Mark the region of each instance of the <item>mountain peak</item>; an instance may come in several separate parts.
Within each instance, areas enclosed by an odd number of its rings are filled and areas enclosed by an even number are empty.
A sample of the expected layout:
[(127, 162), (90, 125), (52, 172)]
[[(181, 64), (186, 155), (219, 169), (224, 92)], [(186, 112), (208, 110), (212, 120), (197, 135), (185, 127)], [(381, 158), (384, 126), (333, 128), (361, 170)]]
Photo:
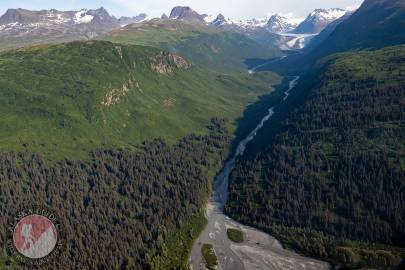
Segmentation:
[(121, 26), (122, 27), (130, 24), (139, 23), (147, 20), (151, 18), (145, 13), (141, 13), (136, 16), (132, 17), (123, 17), (119, 18), (119, 23)]
[[(31, 37), (37, 38), (38, 36), (49, 37), (59, 41), (69, 41), (73, 39), (77, 39), (92, 38), (96, 36), (116, 29), (120, 27), (117, 19), (109, 14), (102, 6), (100, 8), (93, 10), (82, 9), (78, 11), (59, 11), (55, 9), (47, 10), (36, 10), (14, 9), (9, 9), (4, 15), (0, 17), (0, 39), (6, 39), (17, 36), (22, 39), (30, 40)], [(46, 41), (49, 39), (45, 38), (42, 40)], [(38, 43), (42, 43), (41, 39)]]
[(107, 10), (103, 7), (100, 7), (100, 8), (93, 10), (88, 10), (87, 12), (88, 14), (93, 16), (97, 16), (101, 18), (111, 17), (110, 16), (110, 15)]
[(347, 11), (339, 8), (333, 8), (329, 9), (316, 9), (308, 15), (306, 19), (294, 30), (294, 33), (301, 34), (314, 34), (319, 33), (328, 25), (334, 21), (344, 16)]
[(343, 9), (339, 8), (332, 8), (330, 9), (316, 9), (311, 13), (310, 13), (309, 17), (321, 17), (329, 19), (333, 19), (335, 20), (343, 16), (347, 11)]
[(177, 6), (173, 8), (169, 17), (171, 19), (175, 19), (180, 20), (191, 23), (204, 23), (204, 21), (203, 16), (199, 14), (191, 8), (187, 6)]
[(269, 18), (267, 22), (266, 27), (270, 32), (275, 33), (283, 33), (288, 32), (294, 29), (298, 25), (297, 20), (297, 19), (290, 17), (291, 18), (278, 14), (274, 14)]
[(222, 20), (226, 20), (224, 15), (220, 13), (219, 15), (218, 13), (217, 19)]
[(210, 25), (214, 26), (215, 27), (220, 27), (226, 25), (232, 24), (231, 22), (227, 20), (223, 14), (218, 14), (218, 15), (211, 23), (210, 21)]

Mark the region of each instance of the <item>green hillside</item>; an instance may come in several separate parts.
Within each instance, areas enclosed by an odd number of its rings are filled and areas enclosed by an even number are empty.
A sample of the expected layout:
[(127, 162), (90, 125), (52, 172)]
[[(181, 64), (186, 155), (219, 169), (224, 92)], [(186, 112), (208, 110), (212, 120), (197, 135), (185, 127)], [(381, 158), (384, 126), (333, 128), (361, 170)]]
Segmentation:
[(244, 35), (239, 33), (225, 31), (202, 25), (198, 26), (184, 23), (180, 21), (168, 20), (152, 20), (152, 21), (139, 24), (134, 24), (106, 35), (102, 39), (121, 43), (141, 45), (146, 45), (161, 48), (179, 54), (189, 59), (194, 63), (206, 66), (212, 69), (222, 71), (234, 71), (247, 70), (244, 61), (250, 58), (270, 58), (280, 54), (278, 49), (261, 45)]
[(301, 104), (284, 119), (274, 135), (267, 137), (267, 146), (261, 146), (261, 152), (240, 162), (230, 177), (230, 195), (226, 210), (233, 218), (269, 231), (289, 246), (311, 256), (329, 260), (338, 265), (359, 268), (395, 269), (405, 256), (405, 207), (404, 203), (405, 175), (405, 46), (396, 46), (373, 52), (359, 52), (336, 55), (324, 60), (317, 73)]
[(192, 132), (206, 134), (208, 121), (214, 117), (231, 119), (229, 127), (232, 132), (235, 128), (235, 120), (241, 116), (246, 105), (262, 95), (273, 91), (268, 79), (278, 84), (279, 78), (269, 73), (266, 77), (243, 74), (238, 76), (220, 75), (197, 66), (176, 55), (152, 48), (139, 46), (120, 45), (102, 41), (88, 41), (46, 46), (39, 46), (0, 53), (0, 125), (3, 127), (0, 132), (0, 149), (4, 151), (28, 151), (47, 154), (51, 158), (84, 158), (91, 149), (110, 147), (134, 148), (145, 140), (160, 137), (172, 143)]

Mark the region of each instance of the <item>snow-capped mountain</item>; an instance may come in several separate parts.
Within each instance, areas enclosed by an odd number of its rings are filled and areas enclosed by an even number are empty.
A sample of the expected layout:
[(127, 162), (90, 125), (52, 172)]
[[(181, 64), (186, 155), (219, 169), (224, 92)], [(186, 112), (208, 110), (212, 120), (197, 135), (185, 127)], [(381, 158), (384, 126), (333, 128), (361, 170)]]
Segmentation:
[(233, 28), (244, 27), (244, 24), (240, 21), (233, 20), (229, 18), (226, 18), (223, 14), (219, 14), (215, 19), (210, 22), (211, 16), (209, 16), (206, 18), (206, 22), (208, 22), (208, 25), (218, 28), (222, 28), (226, 29)]
[(119, 27), (118, 20), (114, 17), (109, 15), (107, 11), (103, 8), (101, 8), (94, 10), (89, 10), (85, 9), (78, 11), (68, 11), (48, 10), (34, 11), (22, 9), (9, 9), (4, 15), (0, 17), (0, 27), (2, 35), (7, 31), (21, 32), (21, 34), (28, 34), (32, 31), (41, 31), (46, 32), (50, 30), (54, 30), (66, 28), (66, 30), (78, 29), (84, 26), (88, 27), (90, 26), (95, 33), (108, 31)]
[[(83, 9), (78, 11), (67, 11), (49, 10), (33, 11), (22, 9), (9, 9), (0, 19), (0, 38), (6, 43), (6, 47), (15, 47), (15, 42), (19, 45), (60, 42), (85, 39), (90, 39), (133, 23), (140, 23), (153, 19), (142, 13), (133, 17), (122, 17), (118, 19), (111, 15), (103, 8), (92, 10)], [(222, 14), (216, 16), (200, 14), (188, 6), (176, 6), (171, 11), (170, 16), (162, 15), (161, 20), (176, 20), (195, 25), (204, 25), (216, 28), (243, 33), (262, 44), (270, 46), (274, 45), (284, 49), (299, 49), (305, 46), (312, 37), (320, 32), (329, 24), (345, 15), (346, 11), (342, 9), (318, 9), (313, 12), (303, 21), (292, 16), (276, 14), (259, 18), (245, 20), (229, 18)]]
[(296, 28), (302, 20), (295, 18), (291, 16), (287, 17), (288, 16), (283, 16), (279, 14), (275, 14), (270, 17), (267, 22), (265, 26), (270, 32), (275, 33), (283, 33), (288, 32)]
[(265, 17), (260, 18), (256, 18), (245, 20), (239, 20), (238, 23), (242, 26), (253, 28), (256, 27), (264, 27), (266, 26), (269, 19), (269, 17), (267, 16)]
[(0, 17), (0, 37), (3, 48), (11, 48), (17, 46), (23, 46), (27, 44), (36, 44), (61, 42), (86, 39), (90, 39), (95, 37), (117, 29), (128, 24), (137, 23), (150, 19), (146, 14), (141, 14), (132, 18), (128, 17), (122, 17), (118, 19), (111, 15), (103, 7), (92, 10), (84, 9), (77, 11), (59, 11), (54, 9), (50, 10), (33, 11), (24, 9), (8, 9), (5, 14)]
[(227, 18), (222, 14), (220, 14), (216, 17), (210, 16), (205, 15), (204, 19), (206, 23), (212, 26), (220, 28), (239, 28), (245, 30), (254, 30), (260, 28), (265, 29), (272, 33), (282, 33), (293, 30), (297, 26), (301, 20), (291, 17), (285, 17), (278, 14), (273, 15), (260, 18), (256, 18), (245, 20), (238, 20)]
[(297, 34), (312, 34), (319, 33), (329, 24), (345, 15), (347, 11), (343, 9), (335, 8), (331, 9), (317, 9), (309, 14), (308, 16), (293, 32)]

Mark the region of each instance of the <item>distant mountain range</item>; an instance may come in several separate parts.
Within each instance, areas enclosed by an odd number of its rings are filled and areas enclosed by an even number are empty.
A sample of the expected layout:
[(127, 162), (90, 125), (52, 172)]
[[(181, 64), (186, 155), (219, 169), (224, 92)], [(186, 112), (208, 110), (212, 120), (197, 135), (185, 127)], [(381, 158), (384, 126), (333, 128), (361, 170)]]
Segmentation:
[(228, 18), (221, 14), (214, 16), (199, 13), (189, 7), (178, 6), (173, 8), (169, 16), (163, 14), (161, 18), (153, 18), (144, 13), (131, 17), (125, 17), (117, 18), (109, 14), (103, 7), (93, 10), (84, 9), (77, 11), (68, 11), (48, 10), (34, 11), (22, 9), (9, 9), (0, 19), (0, 48), (4, 49), (42, 43), (55, 43), (67, 41), (91, 39), (133, 23), (141, 23), (152, 19), (159, 20), (176, 20), (195, 25), (204, 25), (220, 29), (242, 33), (259, 42), (263, 45), (272, 46), (276, 45), (283, 49), (300, 49), (305, 46), (313, 35), (317, 34), (331, 23), (345, 15), (347, 10), (339, 9), (318, 9), (313, 12), (303, 21), (294, 17), (277, 14), (260, 18), (245, 20), (237, 20)]
[(236, 20), (226, 17), (222, 14), (220, 14), (216, 17), (209, 15), (201, 15), (189, 7), (179, 7), (174, 7), (169, 18), (180, 20), (190, 23), (195, 23), (206, 24), (220, 28), (228, 28), (233, 29), (238, 28), (246, 30), (248, 29), (263, 28), (270, 32), (279, 34), (289, 32), (299, 34), (316, 34), (322, 31), (327, 25), (345, 15), (349, 11), (337, 8), (327, 9), (317, 9), (309, 14), (307, 18), (303, 20), (289, 16), (285, 16), (277, 14), (257, 19), (257, 18), (246, 20)]
[(277, 46), (283, 50), (300, 49), (304, 48), (314, 36), (320, 32), (330, 24), (352, 11), (335, 8), (331, 9), (317, 9), (309, 14), (305, 20), (298, 19), (291, 16), (285, 16), (277, 14), (257, 19), (241, 20), (236, 20), (226, 17), (222, 13), (217, 16), (207, 15), (201, 15), (189, 7), (175, 7), (172, 11), (170, 19), (175, 20), (180, 20), (186, 23), (205, 25), (221, 29), (239, 32), (244, 34), (264, 45)]
[(79, 11), (59, 11), (54, 9), (50, 10), (33, 11), (22, 9), (9, 9), (4, 15), (0, 17), (1, 32), (8, 31), (15, 31), (20, 29), (23, 31), (30, 30), (47, 29), (61, 27), (75, 27), (89, 25), (93, 26), (100, 31), (108, 31), (120, 26), (119, 20), (109, 14), (103, 7), (95, 10), (88, 10), (84, 9)]

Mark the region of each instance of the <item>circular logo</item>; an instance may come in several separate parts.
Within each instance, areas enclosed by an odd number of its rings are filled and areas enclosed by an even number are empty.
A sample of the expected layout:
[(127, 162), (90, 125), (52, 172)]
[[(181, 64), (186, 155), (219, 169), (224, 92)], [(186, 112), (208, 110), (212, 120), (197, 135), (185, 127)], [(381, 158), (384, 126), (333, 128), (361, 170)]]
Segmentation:
[(28, 258), (33, 259), (40, 259), (45, 257), (51, 253), (56, 247), (58, 238), (58, 234), (55, 226), (51, 220), (46, 217), (41, 215), (34, 214), (23, 217), (17, 224), (14, 228), (13, 235), (13, 241), (14, 245), (18, 252)]

